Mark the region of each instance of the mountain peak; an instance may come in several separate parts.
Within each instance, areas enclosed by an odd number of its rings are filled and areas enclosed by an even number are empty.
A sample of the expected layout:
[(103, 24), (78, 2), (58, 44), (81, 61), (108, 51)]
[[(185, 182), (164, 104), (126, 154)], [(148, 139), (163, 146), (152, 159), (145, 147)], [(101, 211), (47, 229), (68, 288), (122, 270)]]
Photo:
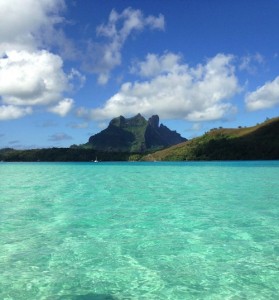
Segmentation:
[(109, 124), (109, 126), (117, 126), (115, 127), (123, 128), (131, 126), (139, 126), (147, 124), (147, 122), (144, 117), (140, 114), (137, 114), (136, 116), (130, 118), (126, 118), (122, 116), (117, 117), (112, 119)]
[(153, 115), (153, 116), (149, 118), (148, 123), (148, 124), (154, 128), (158, 128), (159, 126), (159, 116), (157, 115)]
[(106, 129), (95, 135), (90, 137), (88, 143), (93, 149), (104, 151), (117, 152), (122, 152), (139, 153), (154, 149), (160, 149), (186, 141), (187, 140), (174, 131), (172, 131), (163, 125), (159, 126), (159, 115), (152, 115), (147, 121), (140, 113), (135, 116), (130, 118), (126, 118), (122, 116), (117, 117), (111, 120), (108, 127)]

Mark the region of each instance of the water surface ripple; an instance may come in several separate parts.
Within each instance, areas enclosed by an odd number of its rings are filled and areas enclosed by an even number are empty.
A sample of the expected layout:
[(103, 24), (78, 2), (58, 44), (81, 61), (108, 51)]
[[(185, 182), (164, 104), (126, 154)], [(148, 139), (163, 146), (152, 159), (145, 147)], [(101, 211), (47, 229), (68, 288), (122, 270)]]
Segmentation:
[(31, 299), (60, 300), (64, 299), (85, 300), (158, 299), (279, 299), (279, 161), (264, 162), (158, 163), (0, 163), (0, 299), (11, 300)]

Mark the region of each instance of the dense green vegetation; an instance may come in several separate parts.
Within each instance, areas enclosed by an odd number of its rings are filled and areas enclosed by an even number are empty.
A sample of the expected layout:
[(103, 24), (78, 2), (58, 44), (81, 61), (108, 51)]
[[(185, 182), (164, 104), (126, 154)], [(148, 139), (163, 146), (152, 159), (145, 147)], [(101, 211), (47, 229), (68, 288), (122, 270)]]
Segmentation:
[(74, 148), (47, 148), (45, 149), (17, 150), (11, 149), (4, 149), (0, 150), (0, 161), (18, 161), (27, 162), (36, 161), (56, 162), (77, 161), (94, 161), (96, 158), (100, 161), (124, 161), (129, 160), (130, 154), (126, 153), (101, 152), (90, 149)]
[(252, 160), (279, 159), (279, 118), (274, 118), (259, 125), (247, 128), (229, 129), (225, 129), (221, 128), (217, 129), (213, 129), (202, 136), (157, 152), (144, 156), (142, 160), (184, 161), (182, 160)]
[(115, 151), (102, 151), (93, 149), (87, 145), (79, 146), (73, 146), (69, 148), (55, 148), (24, 150), (16, 150), (9, 148), (0, 150), (0, 161), (59, 161), (63, 162), (68, 161), (94, 161), (97, 157), (99, 161), (127, 161), (131, 160), (136, 161), (174, 161), (197, 160), (256, 160), (279, 159), (279, 117), (264, 122), (256, 126), (246, 128), (228, 129), (218, 128), (220, 129), (213, 129), (202, 136), (156, 152), (151, 150), (143, 152)]

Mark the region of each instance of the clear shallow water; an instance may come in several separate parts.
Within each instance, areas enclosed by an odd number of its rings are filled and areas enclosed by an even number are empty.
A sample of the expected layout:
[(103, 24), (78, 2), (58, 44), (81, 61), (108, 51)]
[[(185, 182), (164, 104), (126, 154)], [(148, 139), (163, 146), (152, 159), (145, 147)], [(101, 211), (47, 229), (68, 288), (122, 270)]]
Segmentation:
[(95, 300), (152, 299), (279, 299), (279, 161), (273, 162), (152, 163), (1, 163), (0, 169), (0, 299)]

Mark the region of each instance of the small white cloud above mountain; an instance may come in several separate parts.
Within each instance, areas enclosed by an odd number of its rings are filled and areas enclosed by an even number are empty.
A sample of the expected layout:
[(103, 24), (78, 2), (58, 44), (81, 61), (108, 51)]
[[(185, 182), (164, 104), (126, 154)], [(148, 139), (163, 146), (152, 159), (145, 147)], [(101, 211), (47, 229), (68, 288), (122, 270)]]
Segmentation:
[(266, 82), (263, 86), (258, 87), (255, 91), (251, 92), (246, 95), (245, 100), (246, 106), (248, 110), (252, 111), (270, 108), (279, 105), (279, 76), (274, 79), (274, 80), (270, 82)]
[(142, 77), (154, 77), (165, 73), (179, 73), (187, 71), (188, 66), (181, 64), (182, 56), (172, 53), (166, 53), (161, 56), (154, 54), (147, 54), (145, 61), (138, 61), (133, 63), (131, 69), (131, 73), (140, 75)]
[(72, 109), (74, 105), (74, 100), (72, 99), (67, 98), (62, 100), (55, 106), (49, 108), (48, 110), (53, 113), (60, 115), (62, 117), (66, 116)]

